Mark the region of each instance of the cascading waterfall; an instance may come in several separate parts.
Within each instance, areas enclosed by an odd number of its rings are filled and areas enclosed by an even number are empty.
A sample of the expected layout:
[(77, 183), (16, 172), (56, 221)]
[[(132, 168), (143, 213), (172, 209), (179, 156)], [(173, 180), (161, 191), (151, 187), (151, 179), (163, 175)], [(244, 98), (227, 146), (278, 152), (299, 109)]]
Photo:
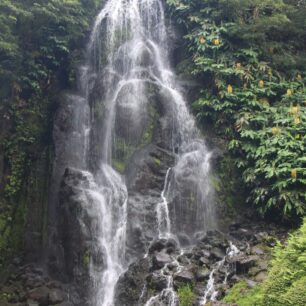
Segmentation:
[[(94, 245), (90, 265), (90, 274), (93, 284), (92, 300), (90, 305), (99, 306), (114, 306), (114, 294), (117, 281), (127, 267), (125, 256), (128, 202), (128, 193), (124, 176), (118, 173), (112, 166), (115, 158), (114, 145), (123, 139), (123, 147), (140, 144), (144, 128), (147, 122), (149, 105), (148, 93), (151, 86), (158, 89), (158, 94), (165, 110), (166, 123), (171, 129), (168, 148), (175, 157), (175, 163), (168, 169), (165, 179), (160, 201), (156, 206), (156, 237), (163, 238), (173, 237), (178, 233), (183, 233), (191, 237), (198, 231), (210, 228), (214, 225), (213, 193), (209, 180), (211, 151), (209, 152), (196, 126), (170, 64), (169, 40), (167, 34), (163, 5), (161, 0), (108, 0), (95, 20), (88, 47), (86, 64), (81, 68), (79, 94), (68, 98), (74, 101), (73, 120), (73, 131), (64, 145), (65, 166), (74, 167), (85, 172), (91, 183), (84, 190), (93, 220), (90, 230)], [(167, 290), (162, 293), (167, 295), (174, 306), (176, 297), (173, 288), (173, 281), (169, 275)], [(169, 207), (169, 202), (176, 203)]]
[(215, 282), (214, 275), (219, 269), (224, 268), (226, 269), (226, 274), (223, 283), (226, 284), (227, 282), (228, 275), (232, 272), (233, 268), (230, 264), (226, 263), (226, 259), (229, 260), (235, 256), (237, 256), (240, 252), (236, 246), (231, 242), (230, 241), (230, 245), (226, 251), (226, 254), (223, 259), (216, 263), (215, 267), (210, 273), (208, 283), (207, 283), (205, 292), (200, 304), (205, 306), (208, 301), (216, 301), (216, 298), (218, 294), (217, 288), (216, 290), (215, 286)]

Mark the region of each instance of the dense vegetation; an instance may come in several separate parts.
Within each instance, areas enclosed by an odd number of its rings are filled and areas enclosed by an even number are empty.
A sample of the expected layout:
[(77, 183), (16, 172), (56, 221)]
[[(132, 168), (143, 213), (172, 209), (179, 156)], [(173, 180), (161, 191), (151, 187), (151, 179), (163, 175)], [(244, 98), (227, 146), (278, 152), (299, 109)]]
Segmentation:
[[(37, 1), (25, 0), (2, 0), (0, 4), (0, 113), (1, 117), (0, 148), (0, 165), (4, 159), (4, 165), (0, 172), (4, 173), (0, 180), (0, 252), (17, 247), (22, 242), (23, 228), (27, 223), (35, 223), (35, 212), (41, 224), (44, 217), (43, 207), (46, 194), (50, 164), (52, 123), (54, 111), (59, 100), (59, 91), (70, 88), (74, 84), (76, 63), (83, 58), (82, 49), (86, 44), (85, 40), (89, 29), (92, 15), (96, 13), (96, 6), (102, 1), (88, 0), (41, 0)], [(26, 212), (29, 208), (32, 212), (29, 222)], [(34, 193), (40, 194), (39, 199), (34, 199)], [(36, 208), (30, 205), (37, 200)]]
[(290, 0), (265, 1), (237, 0), (168, 0), (175, 20), (184, 27), (186, 43), (189, 49), (189, 59), (188, 66), (192, 62), (191, 71), (201, 82), (201, 95), (193, 104), (193, 108), (200, 122), (212, 124), (220, 137), (224, 139), (231, 153), (231, 157), (239, 169), (248, 194), (248, 201), (255, 205), (262, 214), (273, 213), (286, 219), (294, 219), (305, 214), (306, 162), (305, 153), (306, 133), (306, 101), (305, 76), (306, 22), (304, 17), (306, 13), (306, 2)]
[[(228, 151), (227, 168), (234, 160), (237, 177), (241, 176), (250, 203), (263, 215), (271, 215), (298, 223), (305, 216), (306, 204), (306, 87), (306, 0), (167, 0), (173, 18), (185, 33), (185, 47), (188, 51), (188, 57), (180, 69), (193, 75), (201, 89), (193, 105), (193, 110), (202, 126), (212, 126)], [(75, 87), (76, 68), (83, 57), (84, 48), (92, 19), (102, 1), (98, 0), (1, 0), (0, 7), (0, 213), (0, 266), (24, 244), (24, 233), (30, 228), (40, 234), (39, 243), (44, 239), (48, 183), (52, 158), (52, 128), (55, 111), (60, 100), (59, 92)], [(303, 226), (290, 237), (286, 247), (279, 245), (276, 249), (267, 281), (250, 291), (244, 282), (237, 284), (224, 301), (241, 305), (305, 305), (306, 261), (306, 219)], [(190, 305), (194, 297), (191, 286), (183, 286), (177, 290), (181, 305)], [(235, 182), (233, 178), (224, 182), (229, 186)], [(118, 164), (116, 168), (123, 170), (124, 165)], [(233, 191), (240, 191), (235, 184)]]
[[(246, 189), (247, 199), (262, 215), (295, 222), (305, 216), (306, 204), (306, 100), (305, 77), (306, 65), (305, 56), (306, 50), (306, 1), (279, 0), (275, 1), (227, 0), (167, 0), (173, 19), (180, 25), (185, 34), (185, 44), (189, 51), (186, 60), (178, 66), (179, 70), (193, 74), (199, 82), (200, 91), (199, 96), (193, 104), (193, 109), (200, 123), (206, 127), (213, 126), (219, 138), (223, 139), (229, 155), (225, 157), (226, 167), (222, 170), (236, 175), (236, 179), (232, 176), (230, 182), (226, 180), (227, 188), (231, 187), (235, 193), (241, 179)], [(287, 246), (278, 246), (274, 252), (274, 258), (266, 281), (252, 290), (248, 289), (247, 283), (243, 281), (236, 284), (223, 301), (241, 306), (268, 305), (305, 305), (305, 288), (306, 224), (304, 219), (304, 226), (290, 237)], [(235, 165), (235, 170), (229, 168), (232, 161)], [(225, 178), (230, 174), (224, 173)], [(230, 202), (228, 197), (225, 202)]]

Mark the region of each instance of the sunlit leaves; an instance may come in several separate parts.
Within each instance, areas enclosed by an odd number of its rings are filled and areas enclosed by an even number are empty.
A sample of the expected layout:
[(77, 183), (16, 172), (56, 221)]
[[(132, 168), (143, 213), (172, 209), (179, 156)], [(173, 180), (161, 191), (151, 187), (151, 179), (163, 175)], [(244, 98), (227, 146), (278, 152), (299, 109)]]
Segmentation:
[[(305, 214), (306, 165), (304, 161), (306, 140), (306, 107), (305, 74), (296, 68), (305, 64), (298, 55), (305, 46), (305, 37), (301, 36), (300, 28), (291, 28), (291, 33), (287, 32), (287, 26), (300, 23), (293, 16), (299, 15), (295, 6), (290, 6), (282, 1), (220, 0), (215, 1), (205, 0), (178, 1), (168, 0), (185, 4), (184, 10), (174, 10), (177, 18), (185, 23), (188, 33), (186, 37), (194, 66), (193, 74), (204, 80), (211, 80), (202, 91), (201, 97), (192, 104), (198, 120), (205, 123), (209, 120), (215, 125), (217, 133), (229, 142), (229, 149), (236, 161), (237, 166), (242, 172), (243, 180), (250, 190), (249, 202), (257, 204), (258, 210), (264, 213), (271, 209), (276, 209), (286, 216)], [(298, 58), (301, 64), (297, 63)]]

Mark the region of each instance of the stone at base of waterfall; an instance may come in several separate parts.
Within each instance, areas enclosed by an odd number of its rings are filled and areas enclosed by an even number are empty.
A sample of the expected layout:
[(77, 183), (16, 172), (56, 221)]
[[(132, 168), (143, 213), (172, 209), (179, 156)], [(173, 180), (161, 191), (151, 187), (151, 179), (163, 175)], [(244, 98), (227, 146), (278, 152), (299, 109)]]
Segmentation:
[(36, 302), (40, 305), (53, 305), (58, 304), (64, 302), (67, 298), (67, 294), (63, 291), (61, 289), (53, 288), (48, 288), (47, 286), (43, 286), (41, 287), (35, 288), (28, 292), (28, 300), (35, 302)]
[(27, 300), (26, 305), (27, 306), (39, 306), (39, 303), (35, 301), (31, 300)]
[(238, 256), (240, 255), (234, 257), (230, 259), (230, 262), (236, 264), (236, 273), (239, 274), (248, 272), (250, 268), (254, 266), (259, 259), (259, 258), (257, 255), (247, 256), (243, 254), (242, 255)]
[(177, 259), (180, 264), (184, 265), (188, 265), (190, 261), (189, 261), (188, 257), (184, 254), (179, 256), (178, 257)]
[(254, 281), (249, 279), (246, 279), (245, 281), (247, 285), (250, 289), (254, 288), (257, 284), (258, 283)]
[(267, 278), (267, 273), (263, 271), (259, 272), (255, 277), (255, 281), (260, 282), (262, 282), (266, 280)]
[(173, 239), (159, 239), (154, 241), (153, 241), (150, 247), (149, 248), (149, 254), (152, 254), (156, 252), (160, 252), (165, 249), (167, 253), (171, 253), (175, 250), (177, 249), (177, 242)]
[(115, 297), (115, 301), (114, 306), (118, 306), (129, 305), (133, 306), (138, 304), (142, 292), (146, 286), (146, 278), (149, 274), (150, 264), (150, 260), (148, 256), (147, 258), (143, 258), (131, 264), (127, 270), (120, 278), (117, 284), (116, 288)]
[(43, 305), (48, 304), (49, 298), (49, 294), (50, 290), (46, 286), (42, 286), (31, 290), (28, 294), (28, 299), (31, 301), (39, 302), (38, 303)]
[(67, 297), (66, 293), (59, 289), (53, 288), (55, 289), (51, 289), (49, 293), (49, 301), (51, 305), (60, 303), (67, 299)]
[(266, 253), (259, 247), (256, 246), (251, 248), (251, 252), (256, 255), (263, 255)]
[(170, 255), (164, 252), (161, 252), (154, 255), (152, 261), (152, 267), (153, 271), (156, 270), (163, 268), (165, 265), (172, 262), (172, 259)]
[(174, 275), (174, 281), (176, 286), (179, 287), (178, 285), (182, 283), (193, 283), (195, 276), (193, 272), (192, 271), (194, 267), (192, 266), (188, 267), (187, 267), (182, 271)]
[(197, 270), (196, 275), (196, 280), (200, 282), (208, 280), (208, 279), (210, 275), (210, 270), (206, 268), (202, 268), (204, 269)]
[(54, 305), (55, 306), (75, 306), (70, 302), (62, 302), (62, 303)]
[(210, 262), (208, 258), (206, 257), (201, 257), (199, 260), (199, 264), (203, 266), (208, 265), (209, 265)]
[(211, 256), (214, 258), (219, 259), (217, 260), (221, 260), (223, 259), (225, 255), (225, 251), (222, 249), (217, 247), (213, 247), (215, 248), (212, 248), (211, 252)]
[(162, 291), (162, 290), (167, 288), (168, 282), (167, 278), (163, 275), (160, 273), (153, 273), (153, 274), (148, 276), (146, 280), (149, 285), (150, 283), (150, 287), (149, 289), (156, 291)]
[(252, 230), (244, 228), (240, 228), (237, 230), (229, 233), (232, 235), (236, 238), (240, 240), (251, 240), (254, 236), (254, 232)]

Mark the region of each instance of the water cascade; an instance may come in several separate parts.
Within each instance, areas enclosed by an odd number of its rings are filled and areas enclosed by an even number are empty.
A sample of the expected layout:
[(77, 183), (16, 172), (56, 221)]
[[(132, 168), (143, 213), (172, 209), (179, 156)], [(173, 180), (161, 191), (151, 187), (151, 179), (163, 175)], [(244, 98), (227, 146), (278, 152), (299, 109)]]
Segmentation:
[(215, 286), (215, 281), (214, 276), (217, 271), (223, 268), (226, 272), (225, 277), (223, 283), (226, 284), (227, 282), (228, 275), (236, 268), (229, 263), (232, 257), (238, 256), (240, 252), (236, 246), (231, 242), (230, 243), (230, 244), (226, 251), (226, 254), (222, 260), (218, 261), (215, 265), (215, 266), (210, 273), (209, 278), (204, 295), (202, 299), (201, 304), (204, 305), (209, 301), (216, 301), (216, 298), (218, 294), (218, 292)]
[[(113, 306), (116, 282), (135, 256), (143, 256), (146, 250), (139, 250), (139, 254), (126, 256), (126, 247), (132, 242), (127, 229), (138, 223), (146, 238), (145, 246), (149, 245), (153, 238), (166, 238), (173, 237), (181, 242), (180, 235), (185, 235), (190, 243), (197, 232), (212, 228), (214, 224), (213, 192), (209, 182), (210, 162), (211, 155), (202, 138), (189, 111), (183, 92), (170, 65), (171, 45), (161, 0), (108, 0), (95, 20), (87, 51), (87, 59), (85, 65), (80, 69), (79, 90), (78, 94), (68, 96), (68, 101), (62, 113), (69, 114), (70, 122), (69, 127), (54, 129), (57, 136), (57, 151), (55, 171), (62, 175), (65, 168), (78, 169), (87, 182), (80, 185), (83, 215), (77, 218), (92, 239), (89, 245), (89, 273), (93, 285), (89, 305), (98, 306)], [(159, 188), (159, 194), (146, 195), (137, 190), (130, 193), (130, 177), (138, 177), (137, 169), (132, 162), (139, 153), (153, 146), (159, 152), (170, 157), (174, 160), (163, 165), (163, 156), (160, 161), (155, 157), (155, 168), (162, 163), (158, 175), (162, 176), (163, 188)], [(131, 211), (131, 202), (136, 193), (140, 202), (153, 207), (150, 217), (141, 217), (145, 208), (136, 209), (135, 215)], [(172, 301), (169, 305), (175, 305), (175, 296), (172, 287), (172, 280), (169, 276), (169, 284), (163, 293)], [(146, 233), (146, 229), (142, 224), (144, 219), (153, 229), (153, 234)], [(147, 137), (151, 125), (155, 126), (153, 136)], [(159, 117), (152, 117), (152, 108)], [(90, 221), (83, 216), (89, 216)]]

